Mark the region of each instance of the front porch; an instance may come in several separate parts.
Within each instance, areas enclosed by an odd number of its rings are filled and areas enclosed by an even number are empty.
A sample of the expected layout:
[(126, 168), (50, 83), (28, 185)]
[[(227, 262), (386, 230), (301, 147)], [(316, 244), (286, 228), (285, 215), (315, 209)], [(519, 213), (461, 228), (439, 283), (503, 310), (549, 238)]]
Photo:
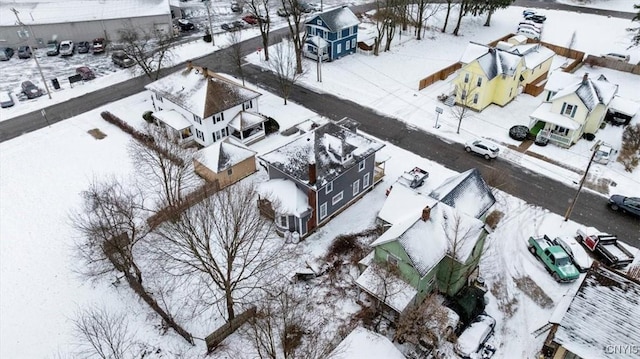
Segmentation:
[(231, 120), (229, 124), (230, 132), (230, 136), (240, 141), (246, 145), (250, 145), (266, 137), (266, 133), (264, 124), (267, 119), (261, 115), (253, 112), (242, 111)]
[(194, 135), (192, 129), (192, 124), (181, 114), (174, 110), (163, 110), (152, 113), (152, 117), (154, 118), (156, 125), (163, 127), (167, 132), (170, 137), (179, 139), (181, 143), (187, 143), (194, 140)]
[(543, 138), (548, 139), (549, 142), (560, 147), (568, 148), (578, 140), (582, 134), (583, 130), (583, 125), (574, 119), (558, 113), (551, 112), (552, 103), (542, 103), (530, 116), (530, 133), (536, 136), (536, 139)]

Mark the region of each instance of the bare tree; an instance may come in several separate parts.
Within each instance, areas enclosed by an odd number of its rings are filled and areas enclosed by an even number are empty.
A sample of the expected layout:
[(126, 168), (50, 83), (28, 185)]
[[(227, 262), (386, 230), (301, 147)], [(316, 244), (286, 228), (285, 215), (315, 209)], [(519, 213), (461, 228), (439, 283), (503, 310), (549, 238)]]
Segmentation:
[(425, 28), (426, 21), (433, 16), (439, 11), (440, 4), (434, 4), (432, 0), (417, 0), (414, 9), (415, 11), (411, 13), (411, 21), (415, 24), (416, 30), (416, 34), (417, 40), (421, 40), (423, 36), (423, 31)]
[(130, 329), (128, 323), (124, 314), (118, 314), (112, 313), (103, 308), (93, 308), (93, 307), (78, 311), (72, 320), (74, 333), (77, 342), (75, 343), (78, 348), (77, 354), (85, 358), (120, 359), (134, 358), (139, 356), (141, 349), (134, 335)]
[(441, 225), (445, 234), (448, 243), (447, 260), (443, 275), (439, 277), (444, 283), (444, 293), (451, 295), (456, 293), (450, 293), (453, 285), (458, 281), (460, 277), (465, 275), (463, 266), (458, 264), (460, 261), (459, 257), (463, 252), (463, 248), (469, 244), (469, 241), (472, 241), (476, 238), (472, 238), (472, 228), (464, 225), (460, 214), (453, 209), (444, 219)]
[(256, 190), (252, 184), (241, 182), (226, 188), (186, 210), (174, 221), (166, 222), (157, 229), (160, 238), (156, 242), (155, 249), (163, 260), (166, 269), (172, 276), (192, 278), (203, 289), (198, 295), (207, 305), (223, 303), (228, 321), (234, 318), (237, 304), (243, 304), (243, 298), (249, 300), (249, 295), (257, 289), (266, 286), (265, 280), (276, 271), (279, 266), (290, 258), (286, 254), (284, 241), (272, 232), (273, 221), (261, 216), (256, 202), (257, 198)]
[(115, 180), (101, 183), (97, 182), (92, 183), (89, 189), (82, 193), (83, 201), (82, 208), (71, 214), (71, 220), (74, 227), (82, 237), (76, 244), (76, 253), (84, 265), (80, 272), (89, 278), (96, 279), (115, 274), (119, 280), (123, 278), (132, 290), (153, 310), (160, 316), (166, 325), (173, 329), (188, 342), (193, 344), (191, 335), (179, 325), (170, 313), (161, 306), (143, 284), (143, 272), (139, 264), (139, 254), (145, 250), (138, 249), (148, 234), (148, 230), (144, 224), (144, 220), (149, 212), (145, 209), (144, 200), (144, 194), (135, 186), (126, 188)]
[(135, 139), (130, 142), (129, 152), (136, 170), (147, 182), (147, 189), (157, 190), (160, 203), (155, 207), (159, 209), (167, 206), (176, 206), (181, 202), (185, 193), (190, 189), (194, 188), (197, 183), (196, 176), (192, 166), (193, 150), (185, 147), (179, 142), (179, 138), (170, 136), (163, 126), (147, 125), (143, 132), (155, 140), (153, 145), (149, 146)]
[(370, 289), (375, 298), (375, 309), (376, 311), (374, 319), (373, 328), (376, 333), (379, 329), (389, 302), (405, 288), (403, 281), (400, 277), (399, 270), (397, 266), (384, 262), (375, 262), (370, 267), (373, 273), (372, 286)]
[(295, 51), (296, 73), (300, 75), (304, 72), (302, 62), (302, 55), (307, 34), (304, 28), (304, 20), (306, 16), (302, 10), (302, 1), (296, 0), (280, 0), (283, 7), (288, 12), (289, 16), (286, 17), (291, 42)]
[(401, 314), (396, 324), (396, 331), (393, 339), (402, 342), (406, 341), (415, 344), (425, 344), (431, 347), (440, 347), (443, 339), (445, 340), (451, 336), (456, 328), (452, 327), (450, 321), (448, 311), (442, 304), (438, 302), (436, 295), (432, 294), (423, 301), (420, 305), (412, 307)]
[(459, 134), (462, 121), (472, 115), (472, 111), (471, 106), (477, 101), (476, 96), (479, 96), (479, 90), (477, 86), (472, 83), (472, 78), (470, 80), (461, 84), (456, 86), (455, 90), (456, 94), (456, 105), (451, 108), (452, 115), (458, 122), (456, 133)]
[(172, 54), (170, 47), (173, 41), (171, 34), (163, 32), (159, 30), (151, 30), (137, 29), (131, 26), (119, 30), (119, 41), (123, 43), (126, 55), (133, 59), (146, 76), (153, 80), (157, 80), (160, 74), (160, 70), (171, 62)]
[(373, 16), (376, 22), (376, 27), (377, 35), (374, 41), (374, 55), (379, 56), (380, 46), (387, 32), (387, 28), (391, 25), (391, 19), (394, 15), (392, 10), (388, 7), (389, 5), (386, 0), (376, 0), (376, 10)]
[(297, 72), (292, 43), (286, 39), (274, 46), (274, 51), (269, 62), (269, 66), (275, 74), (280, 88), (281, 94), (284, 100), (284, 104), (286, 105), (294, 85), (304, 73)]
[(242, 81), (242, 85), (245, 86), (245, 79), (243, 67), (243, 48), (241, 40), (241, 31), (230, 32), (228, 36), (229, 38), (229, 44), (230, 51), (228, 54), (230, 61), (235, 65), (239, 75)]
[(443, 26), (441, 32), (445, 34), (446, 30), (453, 5), (453, 0), (446, 0), (447, 8), (444, 25)]
[(248, 8), (248, 12), (253, 15), (258, 19), (258, 25), (262, 42), (262, 46), (264, 53), (265, 57), (265, 61), (269, 61), (269, 46), (270, 20), (269, 16), (270, 0), (248, 0), (245, 4)]

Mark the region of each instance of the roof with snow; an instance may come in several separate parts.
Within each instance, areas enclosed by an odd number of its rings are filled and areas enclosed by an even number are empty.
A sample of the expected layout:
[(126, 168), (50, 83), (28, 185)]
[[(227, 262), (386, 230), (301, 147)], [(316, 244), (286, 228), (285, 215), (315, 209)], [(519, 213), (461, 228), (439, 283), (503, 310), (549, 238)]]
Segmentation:
[(571, 118), (556, 112), (553, 112), (552, 109), (553, 104), (549, 102), (542, 102), (530, 115), (531, 118), (554, 124), (571, 130), (577, 130), (582, 124)]
[(291, 142), (259, 157), (279, 170), (291, 177), (308, 184), (309, 180), (309, 164), (316, 163), (316, 184), (320, 187), (337, 177), (346, 170), (356, 165), (362, 160), (370, 156), (385, 145), (345, 127), (330, 122), (300, 136)]
[(640, 103), (629, 99), (618, 96), (614, 96), (614, 97), (610, 104), (610, 109), (628, 116), (633, 116), (640, 111)]
[(392, 187), (377, 217), (388, 223), (393, 224), (398, 223), (409, 216), (421, 212), (426, 206), (433, 207), (437, 201), (425, 194), (410, 188), (401, 183), (396, 182)]
[(203, 119), (261, 96), (261, 94), (240, 85), (211, 71), (207, 71), (207, 77), (202, 70), (194, 66), (185, 70), (176, 72), (152, 83), (144, 87), (155, 93)]
[(174, 110), (161, 110), (153, 113), (152, 116), (174, 129), (179, 131), (190, 127), (191, 123), (180, 113)]
[(640, 344), (640, 316), (640, 283), (603, 266), (595, 266), (589, 270), (576, 295), (561, 321), (555, 334), (554, 341), (561, 345), (569, 351), (583, 358), (637, 358), (639, 353), (632, 351), (619, 351), (614, 354), (607, 354), (604, 349), (608, 345)]
[(320, 13), (306, 21), (305, 24), (316, 24), (316, 19), (320, 18), (326, 26), (331, 32), (336, 32), (348, 27), (359, 25), (360, 21), (355, 15), (347, 6), (337, 8), (324, 12)]
[(515, 54), (523, 56), (526, 68), (533, 69), (554, 56), (555, 54), (552, 50), (540, 44), (524, 44), (520, 45), (516, 45), (512, 47), (507, 51)]
[(473, 61), (488, 52), (488, 46), (481, 44), (470, 42), (465, 49), (459, 61), (464, 64), (467, 64)]
[(518, 65), (522, 59), (521, 55), (498, 49), (484, 45), (470, 42), (464, 52), (460, 60), (463, 64), (467, 64), (477, 60), (489, 81), (499, 75), (513, 76)]
[(594, 80), (585, 73), (581, 76), (574, 75), (570, 77), (563, 75), (558, 75), (564, 73), (559, 71), (553, 71), (544, 89), (556, 92), (550, 100), (553, 101), (574, 93), (578, 96), (590, 112), (599, 104), (609, 105), (618, 89), (618, 85), (610, 83), (603, 77)]
[(226, 137), (225, 139), (214, 143), (213, 144), (198, 151), (196, 157), (197, 160), (215, 173), (218, 173), (228, 169), (234, 165), (254, 156), (256, 152), (249, 149), (245, 146)]
[(399, 313), (403, 312), (406, 307), (411, 304), (417, 294), (417, 290), (412, 286), (404, 281), (400, 278), (390, 273), (385, 269), (376, 265), (371, 265), (357, 278), (356, 283), (359, 287), (380, 300), (384, 300), (385, 304)]
[(471, 216), (478, 218), (484, 215), (495, 202), (495, 198), (478, 170), (474, 168), (447, 179), (439, 186), (430, 193), (430, 196)]
[(262, 183), (258, 187), (258, 191), (264, 196), (268, 198), (272, 203), (276, 212), (283, 214), (288, 214), (300, 217), (309, 210), (307, 195), (303, 191), (299, 189), (293, 181), (285, 179), (272, 179)]
[(348, 335), (328, 357), (334, 359), (405, 359), (404, 355), (397, 349), (389, 339), (382, 335), (358, 326)]
[(243, 131), (251, 128), (257, 125), (268, 120), (264, 116), (254, 112), (246, 111), (241, 111), (229, 122), (229, 126), (239, 131)]

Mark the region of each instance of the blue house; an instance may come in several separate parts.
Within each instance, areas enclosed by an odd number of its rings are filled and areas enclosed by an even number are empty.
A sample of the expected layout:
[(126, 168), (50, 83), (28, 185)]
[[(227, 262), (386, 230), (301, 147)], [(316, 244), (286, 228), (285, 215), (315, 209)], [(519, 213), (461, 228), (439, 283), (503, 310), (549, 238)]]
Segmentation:
[(357, 36), (359, 21), (352, 11), (347, 7), (342, 7), (315, 15), (305, 22), (306, 30), (306, 41), (303, 51), (305, 56), (317, 60), (319, 52), (322, 56), (323, 61), (331, 61), (349, 54), (355, 53), (357, 48)]

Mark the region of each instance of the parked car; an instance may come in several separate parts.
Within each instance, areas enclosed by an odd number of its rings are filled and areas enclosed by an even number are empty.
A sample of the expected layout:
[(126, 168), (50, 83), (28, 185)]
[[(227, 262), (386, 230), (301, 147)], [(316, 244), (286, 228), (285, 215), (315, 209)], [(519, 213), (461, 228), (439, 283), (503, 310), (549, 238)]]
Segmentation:
[(532, 14), (525, 17), (526, 20), (530, 20), (541, 24), (545, 22), (546, 20), (546, 16), (541, 14), (537, 14), (536, 12), (536, 14)]
[(565, 250), (560, 246), (555, 244), (548, 236), (545, 235), (540, 237), (530, 237), (528, 241), (528, 248), (530, 252), (542, 262), (546, 270), (551, 273), (553, 278), (558, 282), (574, 282), (579, 276), (579, 271), (572, 262), (571, 259)]
[(244, 23), (241, 21), (234, 21), (230, 23), (225, 23), (221, 25), (221, 27), (223, 30), (230, 31), (238, 31), (244, 28)]
[(618, 239), (616, 235), (601, 232), (593, 227), (579, 228), (576, 232), (576, 240), (583, 244), (587, 250), (594, 254), (603, 264), (613, 268), (623, 268), (632, 263), (635, 257)]
[(76, 69), (76, 74), (77, 74), (81, 75), (82, 79), (82, 80), (86, 81), (90, 80), (95, 79), (95, 75), (91, 69), (86, 66), (82, 66), (77, 68)]
[(579, 272), (584, 273), (591, 267), (593, 260), (582, 245), (572, 236), (563, 236), (554, 238), (553, 243), (563, 248), (568, 255)]
[(629, 213), (637, 217), (640, 217), (640, 197), (627, 197), (620, 195), (612, 195), (609, 199), (609, 205), (612, 210), (616, 211), (620, 211)]
[(493, 334), (496, 323), (495, 319), (486, 314), (479, 314), (472, 322), (461, 334), (458, 338), (454, 349), (457, 354), (464, 358), (470, 358), (482, 350), (484, 345)]
[(86, 41), (81, 41), (77, 43), (76, 49), (79, 54), (87, 53), (90, 51), (91, 47), (90, 43)]
[(94, 54), (103, 53), (105, 50), (105, 46), (106, 46), (104, 38), (97, 38), (93, 40), (92, 45), (92, 50)]
[(14, 49), (10, 47), (0, 47), (0, 61), (7, 61), (12, 57), (14, 53)]
[(528, 30), (534, 33), (537, 33), (538, 37), (540, 36), (542, 30), (540, 28), (533, 26), (529, 24), (520, 24), (517, 30), (518, 32), (522, 30)]
[(536, 11), (532, 9), (524, 9), (522, 13), (525, 18), (528, 16), (533, 15), (537, 12)]
[(320, 11), (322, 10), (322, 6), (321, 3), (307, 3), (306, 5), (313, 11)]
[(47, 50), (46, 52), (47, 56), (57, 56), (59, 53), (59, 45), (57, 41), (58, 40), (49, 40), (47, 44)]
[(617, 151), (610, 146), (605, 144), (600, 144), (602, 145), (599, 145), (597, 150), (594, 156), (594, 162), (599, 163), (605, 165), (609, 163)]
[(301, 12), (306, 13), (311, 13), (313, 10), (313, 8), (308, 4), (304, 2), (300, 1), (298, 3), (298, 7)]
[(26, 59), (31, 58), (32, 54), (32, 51), (30, 46), (20, 46), (18, 49), (18, 58), (22, 59)]
[(498, 155), (499, 149), (496, 145), (488, 141), (482, 140), (474, 140), (466, 143), (465, 148), (466, 152), (470, 153), (472, 152), (479, 155), (483, 156), (487, 160), (491, 159), (495, 159)]
[(231, 4), (231, 8), (232, 12), (241, 12), (243, 11), (243, 7), (240, 3), (236, 2), (234, 2)]
[(42, 96), (42, 91), (30, 81), (23, 81), (21, 85), (22, 91), (26, 96), (29, 100), (30, 99), (36, 98)]
[(128, 56), (124, 51), (115, 51), (112, 55), (112, 62), (116, 65), (123, 68), (127, 68), (135, 65), (135, 61)]
[(66, 40), (60, 43), (60, 49), (59, 47), (60, 56), (66, 57), (67, 56), (71, 56), (74, 54), (75, 46), (73, 42), (74, 41)]
[(3, 108), (11, 107), (15, 104), (11, 95), (10, 92), (6, 91), (2, 91), (1, 93), (0, 91), (0, 107)]
[(618, 61), (629, 62), (630, 60), (630, 56), (628, 55), (616, 53), (609, 53), (601, 55), (601, 56), (607, 59), (617, 60)]
[(195, 30), (195, 25), (190, 21), (186, 19), (178, 19), (177, 22), (178, 28), (179, 26), (180, 31), (191, 31)]
[(253, 14), (250, 14), (243, 17), (242, 20), (251, 25), (254, 25), (260, 23), (269, 23), (269, 21), (268, 17), (261, 16), (257, 16)]
[(282, 17), (286, 17), (290, 16), (290, 12), (289, 9), (283, 8), (279, 8), (277, 11), (277, 15)]
[(517, 34), (522, 35), (526, 37), (538, 41), (536, 40), (540, 40), (540, 33), (538, 32), (523, 28), (519, 28), (517, 32)]

